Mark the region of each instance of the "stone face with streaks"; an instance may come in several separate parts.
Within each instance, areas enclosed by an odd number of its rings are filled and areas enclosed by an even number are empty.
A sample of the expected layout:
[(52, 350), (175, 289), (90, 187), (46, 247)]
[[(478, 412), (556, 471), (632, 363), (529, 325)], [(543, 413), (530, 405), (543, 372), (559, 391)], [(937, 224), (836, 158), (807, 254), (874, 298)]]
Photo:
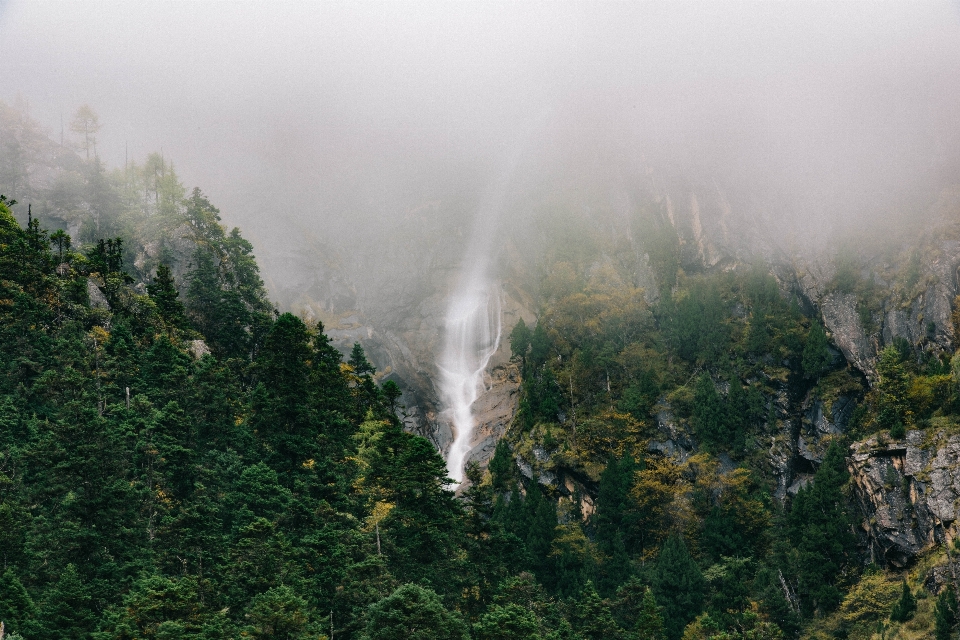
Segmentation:
[(932, 545), (950, 542), (956, 535), (955, 527), (958, 515), (957, 502), (960, 497), (960, 435), (949, 436), (912, 429), (903, 440), (887, 441), (877, 436), (852, 444), (848, 462), (853, 496), (860, 520), (858, 533), (872, 560), (879, 563), (902, 567)]

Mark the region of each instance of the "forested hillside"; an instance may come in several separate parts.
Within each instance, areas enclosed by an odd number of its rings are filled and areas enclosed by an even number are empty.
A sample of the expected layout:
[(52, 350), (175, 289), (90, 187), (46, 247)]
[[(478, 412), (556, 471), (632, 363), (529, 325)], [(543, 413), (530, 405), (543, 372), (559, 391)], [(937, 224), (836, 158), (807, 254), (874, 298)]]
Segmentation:
[(955, 638), (958, 619), (954, 481), (960, 464), (960, 360), (953, 353), (960, 315), (938, 308), (958, 231), (955, 220), (922, 238), (900, 240), (867, 260), (855, 251), (838, 251), (828, 270), (802, 275), (762, 256), (693, 261), (692, 243), (654, 206), (636, 215), (630, 241), (607, 225), (542, 225), (525, 272), (508, 286), (530, 289), (537, 320), (508, 327), (512, 377), (519, 385), (517, 409), (486, 468), (471, 463), (464, 488), (455, 493), (435, 444), (402, 428), (401, 386), (380, 374), (359, 343), (344, 357), (318, 324), (273, 309), (248, 240), (223, 226), (219, 211), (200, 190), (187, 191), (162, 156), (110, 172), (96, 158), (93, 112), (78, 154), (43, 137), (24, 113), (0, 105), (2, 137), (0, 220), (0, 619), (13, 637), (86, 639), (219, 638), (757, 640), (787, 638)]

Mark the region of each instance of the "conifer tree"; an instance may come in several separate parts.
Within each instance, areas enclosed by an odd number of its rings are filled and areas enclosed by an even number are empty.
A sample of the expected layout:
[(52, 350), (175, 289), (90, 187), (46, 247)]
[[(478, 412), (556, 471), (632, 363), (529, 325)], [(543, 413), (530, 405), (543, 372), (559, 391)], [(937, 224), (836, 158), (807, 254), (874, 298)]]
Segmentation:
[(802, 365), (804, 373), (808, 378), (818, 378), (829, 366), (832, 361), (831, 355), (828, 349), (828, 339), (820, 322), (813, 320), (802, 355)]
[(488, 465), (488, 469), (491, 475), (491, 480), (494, 491), (500, 492), (505, 491), (511, 478), (512, 456), (509, 445), (505, 438), (500, 438), (497, 442), (494, 454)]
[(467, 628), (459, 614), (445, 609), (436, 593), (429, 589), (413, 584), (405, 584), (397, 589), (393, 594), (371, 606), (367, 614), (367, 626), (360, 640), (468, 640)]
[(522, 318), (520, 318), (512, 330), (509, 337), (512, 357), (520, 359), (522, 363), (525, 362), (527, 353), (530, 347), (532, 335), (530, 330)]
[(75, 565), (71, 563), (66, 566), (55, 586), (48, 592), (42, 615), (43, 623), (47, 632), (44, 637), (59, 637), (79, 640), (86, 637), (94, 629), (96, 622), (96, 615), (93, 610), (92, 599), (89, 588), (82, 582)]
[(593, 518), (596, 528), (596, 538), (601, 547), (611, 544), (617, 533), (625, 535), (630, 523), (630, 491), (634, 482), (634, 474), (638, 466), (631, 455), (627, 455), (620, 459), (610, 458), (601, 476), (596, 503), (596, 510)]
[(466, 509), (464, 521), (464, 547), (468, 556), (471, 573), (471, 581), (475, 586), (476, 600), (467, 601), (468, 614), (482, 610), (483, 604), (491, 601), (492, 594), (499, 585), (519, 567), (530, 565), (522, 541), (513, 534), (506, 531), (501, 519), (494, 517), (493, 487), (482, 482), (482, 471), (474, 461), (466, 466), (465, 473), (470, 485), (462, 496)]
[(185, 320), (185, 309), (179, 299), (179, 295), (169, 267), (162, 263), (157, 267), (156, 275), (151, 283), (147, 285), (147, 291), (157, 307), (157, 311), (168, 327), (175, 328), (181, 327)]
[(952, 584), (948, 584), (946, 588), (942, 590), (937, 599), (934, 611), (935, 627), (935, 636), (936, 640), (952, 640), (953, 636), (953, 630), (957, 623), (958, 617), (958, 608), (955, 589)]
[(643, 599), (634, 630), (637, 640), (663, 640), (664, 636), (664, 623), (660, 608), (657, 604), (652, 590), (648, 588), (644, 591)]
[(358, 376), (371, 376), (375, 374), (376, 370), (373, 366), (367, 359), (362, 345), (357, 341), (353, 346), (348, 362), (353, 367), (354, 373)]
[(575, 627), (581, 636), (586, 640), (605, 640), (609, 638), (614, 638), (620, 635), (622, 631), (615, 621), (611, 612), (609, 604), (600, 597), (593, 585), (592, 581), (587, 581), (576, 600), (574, 615)]
[(539, 579), (545, 583), (550, 582), (550, 574), (551, 564), (549, 556), (556, 533), (557, 520), (556, 505), (553, 501), (543, 495), (538, 481), (534, 478), (527, 490), (527, 495), (523, 505), (528, 525), (525, 538), (526, 546), (532, 558), (534, 571)]
[(611, 457), (601, 477), (593, 522), (596, 528), (596, 541), (600, 550), (607, 556), (600, 568), (601, 572), (597, 579), (601, 594), (610, 595), (630, 577), (631, 570), (627, 542), (630, 538), (633, 521), (630, 494), (634, 481), (634, 474), (637, 466), (631, 455), (627, 455), (620, 460)]
[(267, 447), (270, 462), (279, 472), (288, 473), (300, 467), (303, 461), (317, 457), (317, 434), (316, 415), (309, 401), (314, 394), (310, 382), (310, 361), (313, 354), (307, 326), (294, 315), (287, 313), (280, 316), (269, 331), (257, 359), (258, 384), (254, 392), (252, 406), (254, 413), (252, 423)]
[(895, 622), (905, 622), (913, 618), (917, 605), (916, 599), (904, 579), (902, 582), (902, 592), (900, 598), (893, 608), (890, 615), (890, 619)]
[(494, 604), (483, 614), (473, 626), (474, 638), (478, 640), (538, 640), (542, 637), (540, 633), (540, 624), (533, 612), (514, 603), (509, 603), (503, 606)]
[(695, 387), (693, 413), (692, 419), (696, 434), (703, 444), (712, 449), (721, 447), (727, 442), (726, 413), (721, 399), (712, 380), (707, 373), (703, 373), (698, 379)]
[(9, 633), (17, 633), (28, 638), (35, 630), (38, 611), (32, 599), (20, 581), (11, 568), (7, 568), (0, 580), (0, 621), (4, 622)]
[(701, 612), (707, 591), (707, 583), (699, 567), (691, 556), (683, 538), (674, 533), (664, 543), (651, 574), (651, 585), (657, 602), (662, 606), (665, 635), (670, 640), (677, 640), (681, 637), (684, 627)]
[(849, 477), (842, 449), (835, 441), (830, 446), (814, 478), (813, 484), (800, 490), (794, 499), (788, 519), (789, 535), (797, 551), (796, 571), (799, 583), (801, 604), (805, 615), (812, 615), (816, 610), (830, 612), (840, 603), (841, 595), (835, 581), (852, 556), (855, 540), (849, 525), (849, 519), (842, 490)]
[(877, 362), (878, 381), (876, 385), (876, 390), (878, 398), (877, 423), (882, 429), (889, 429), (892, 438), (902, 438), (905, 433), (905, 423), (908, 411), (907, 394), (908, 380), (899, 351), (892, 345), (887, 347), (881, 352)]
[(725, 430), (728, 438), (727, 447), (732, 452), (738, 453), (743, 451), (745, 446), (745, 436), (751, 411), (748, 402), (747, 394), (745, 393), (738, 377), (734, 374), (729, 380), (729, 391), (725, 406)]

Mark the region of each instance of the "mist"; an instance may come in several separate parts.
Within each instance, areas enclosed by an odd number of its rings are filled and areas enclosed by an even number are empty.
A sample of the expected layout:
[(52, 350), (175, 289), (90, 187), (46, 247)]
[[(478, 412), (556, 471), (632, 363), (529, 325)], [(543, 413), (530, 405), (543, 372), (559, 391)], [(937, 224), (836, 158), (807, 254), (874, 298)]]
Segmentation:
[[(275, 256), (310, 241), (371, 251), (402, 226), (440, 224), (468, 233), (472, 216), (508, 164), (520, 157), (504, 206), (518, 216), (560, 192), (615, 202), (650, 170), (664, 179), (717, 185), (744, 214), (795, 234), (839, 232), (869, 224), (920, 221), (940, 189), (957, 181), (960, 159), (960, 4), (947, 2), (743, 3), (331, 3), (49, 3), (8, 0), (0, 5), (0, 100), (25, 100), (55, 140), (80, 104), (90, 104), (101, 117), (98, 154), (113, 167), (161, 149), (188, 187), (200, 186), (256, 246), (269, 283), (281, 277)], [(427, 218), (408, 215), (438, 201)]]

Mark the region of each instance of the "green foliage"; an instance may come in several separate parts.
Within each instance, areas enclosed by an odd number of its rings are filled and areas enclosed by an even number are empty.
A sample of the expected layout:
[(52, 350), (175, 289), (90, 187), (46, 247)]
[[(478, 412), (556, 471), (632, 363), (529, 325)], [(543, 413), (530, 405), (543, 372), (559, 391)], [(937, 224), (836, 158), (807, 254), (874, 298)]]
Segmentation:
[(876, 391), (878, 403), (877, 414), (877, 423), (880, 428), (889, 430), (892, 438), (903, 438), (905, 431), (905, 424), (908, 418), (907, 391), (907, 375), (899, 352), (895, 346), (889, 346), (881, 352), (877, 362), (878, 381), (876, 387)]
[[(152, 301), (136, 295), (125, 277), (110, 275), (122, 268), (124, 243), (107, 241), (86, 260), (69, 253), (65, 236), (56, 251), (85, 268), (54, 271), (59, 261), (34, 222), (24, 231), (0, 204), (0, 236), (21, 253), (16, 261), (0, 250), (0, 299), (12, 301), (0, 308), (0, 550), (7, 569), (0, 583), (0, 612), (9, 628), (32, 637), (93, 638), (154, 638), (314, 637), (330, 623), (338, 633), (358, 636), (368, 607), (389, 595), (400, 577), (434, 583), (455, 604), (463, 590), (483, 579), (496, 583), (508, 574), (502, 563), (484, 579), (464, 570), (463, 509), (448, 489), (444, 462), (427, 440), (401, 431), (396, 411), (397, 385), (378, 388), (369, 375), (357, 386), (326, 337), (289, 314), (274, 318), (256, 298), (259, 290), (239, 236), (221, 235), (219, 265), (211, 258), (192, 272), (191, 319), (206, 305), (215, 339), (191, 329), (181, 310), (171, 272), (162, 263), (149, 289)], [(74, 292), (86, 290), (90, 264), (106, 273), (111, 309), (92, 309)], [(238, 300), (247, 314), (244, 325), (222, 326), (217, 304)], [(507, 563), (515, 541), (475, 532), (476, 539), (497, 541), (480, 559), (502, 556)], [(213, 357), (194, 359), (183, 341), (201, 337), (214, 347)], [(215, 214), (196, 192), (192, 207), (215, 226)], [(353, 438), (367, 423), (382, 425), (371, 438)], [(385, 555), (378, 555), (374, 537), (379, 531)]]
[(304, 637), (309, 625), (307, 602), (287, 586), (277, 586), (255, 597), (252, 602), (247, 617), (253, 627), (252, 634), (254, 638), (267, 638), (281, 640), (293, 640)]
[[(219, 212), (199, 190), (186, 194), (168, 161), (155, 155), (119, 174), (82, 160), (74, 189), (63, 178), (56, 227), (80, 224), (76, 250), (64, 231), (47, 234), (32, 216), (23, 229), (0, 202), (0, 555), (6, 570), (0, 584), (0, 614), (24, 637), (130, 638), (464, 638), (469, 631), (477, 638), (793, 638), (819, 614), (858, 624), (910, 609), (907, 590), (894, 608), (895, 588), (870, 574), (857, 581), (842, 449), (832, 446), (812, 483), (781, 508), (764, 452), (781, 441), (783, 415), (804, 398), (860, 397), (862, 381), (831, 366), (826, 334), (817, 319), (802, 318), (797, 300), (784, 298), (777, 280), (761, 265), (689, 276), (681, 270), (679, 237), (654, 206), (634, 223), (646, 231), (607, 242), (581, 221), (545, 265), (536, 326), (519, 321), (509, 336), (522, 378), (518, 414), (489, 461), (489, 481), (478, 466), (467, 467), (468, 486), (455, 496), (435, 445), (402, 429), (399, 386), (391, 379), (378, 386), (375, 367), (359, 343), (344, 360), (318, 326), (272, 310), (248, 241), (222, 226)], [(879, 380), (858, 411), (858, 428), (901, 428), (955, 411), (957, 388), (945, 360), (897, 340), (878, 365)], [(838, 288), (856, 293), (867, 316), (877, 291), (854, 267), (839, 270)], [(653, 267), (656, 293), (637, 288), (637, 259)], [(88, 285), (106, 293), (110, 308), (89, 308)], [(952, 599), (938, 607), (948, 633), (957, 621)], [(169, 234), (192, 241), (193, 257), (178, 254)], [(213, 355), (196, 359), (188, 348), (201, 338)], [(144, 261), (139, 248), (156, 245)]]
[(360, 640), (464, 640), (468, 637), (467, 628), (459, 615), (444, 608), (438, 596), (431, 590), (412, 584), (407, 584), (400, 587), (389, 596), (371, 606), (367, 614), (367, 626)]
[(85, 638), (96, 626), (96, 615), (93, 609), (92, 598), (89, 586), (83, 583), (75, 565), (71, 563), (65, 567), (59, 579), (48, 594), (42, 610), (41, 616), (47, 637), (58, 637), (76, 639)]
[(636, 634), (637, 640), (662, 640), (664, 636), (664, 624), (662, 614), (651, 589), (647, 588), (644, 591), (643, 597), (633, 630)]
[(935, 628), (935, 640), (949, 640), (954, 636), (953, 631), (957, 624), (958, 620), (958, 607), (956, 593), (952, 584), (948, 584), (947, 586), (938, 596), (934, 612)]
[(602, 600), (589, 580), (578, 596), (573, 614), (573, 620), (581, 636), (586, 640), (605, 640), (612, 637), (618, 637), (622, 632), (614, 619), (608, 603)]
[(646, 419), (656, 402), (660, 394), (660, 389), (653, 371), (645, 370), (636, 381), (624, 390), (620, 405), (621, 409), (629, 413), (639, 420)]
[(157, 311), (166, 325), (172, 328), (179, 328), (184, 326), (186, 320), (185, 315), (185, 309), (179, 298), (179, 294), (169, 268), (166, 264), (161, 263), (157, 268), (156, 275), (153, 281), (147, 285), (147, 291), (157, 307)]
[(710, 376), (705, 373), (698, 378), (694, 392), (692, 416), (692, 421), (696, 434), (707, 450), (715, 451), (726, 450), (732, 452), (740, 452), (744, 449), (746, 431), (750, 423), (758, 418), (760, 406), (750, 407), (750, 401), (739, 380), (733, 377), (729, 383), (729, 391), (725, 402), (720, 396)]
[(720, 283), (715, 279), (697, 279), (692, 282), (688, 290), (676, 300), (672, 297), (666, 297), (661, 304), (659, 312), (659, 320), (669, 342), (678, 355), (685, 360), (709, 364), (716, 363), (725, 352), (729, 338), (729, 309), (722, 297)]
[(905, 622), (913, 618), (917, 608), (917, 602), (915, 597), (904, 579), (902, 583), (901, 596), (890, 612), (890, 619), (895, 622)]
[(697, 381), (694, 398), (692, 419), (697, 436), (709, 447), (722, 447), (727, 441), (728, 436), (726, 418), (722, 401), (713, 382), (708, 374), (701, 374)]
[(517, 323), (511, 331), (509, 337), (511, 348), (511, 354), (513, 358), (524, 359), (530, 347), (532, 337), (532, 333), (522, 318), (520, 318)]
[(473, 626), (474, 637), (478, 640), (538, 640), (540, 636), (540, 625), (533, 612), (516, 604), (510, 603), (505, 606), (493, 604), (479, 619)]
[(511, 471), (513, 466), (512, 456), (508, 442), (504, 439), (500, 439), (497, 443), (494, 454), (489, 463), (488, 469), (491, 475), (492, 486), (495, 491), (502, 492), (506, 490), (512, 475)]
[(850, 518), (842, 491), (849, 477), (841, 448), (834, 442), (828, 450), (814, 478), (813, 484), (800, 490), (795, 497), (787, 519), (789, 538), (795, 549), (790, 571), (796, 576), (803, 612), (809, 616), (816, 610), (829, 613), (840, 604), (842, 594), (837, 584), (838, 577), (851, 560), (855, 541), (849, 525)]
[(823, 328), (819, 322), (813, 321), (803, 350), (802, 361), (802, 366), (805, 375), (810, 378), (817, 378), (825, 372), (832, 362), (832, 357), (828, 349), (828, 340)]
[(349, 358), (348, 363), (353, 369), (354, 373), (359, 376), (371, 376), (376, 373), (376, 369), (371, 365), (367, 359), (361, 344), (359, 342), (354, 344)]
[(36, 631), (38, 611), (31, 597), (12, 570), (8, 568), (0, 579), (0, 620), (6, 624), (7, 631), (11, 633), (18, 633), (30, 635)]
[(656, 601), (662, 607), (665, 635), (670, 640), (676, 640), (681, 637), (684, 627), (701, 612), (707, 590), (707, 582), (699, 568), (691, 556), (684, 539), (675, 533), (664, 543), (651, 576), (651, 585)]

